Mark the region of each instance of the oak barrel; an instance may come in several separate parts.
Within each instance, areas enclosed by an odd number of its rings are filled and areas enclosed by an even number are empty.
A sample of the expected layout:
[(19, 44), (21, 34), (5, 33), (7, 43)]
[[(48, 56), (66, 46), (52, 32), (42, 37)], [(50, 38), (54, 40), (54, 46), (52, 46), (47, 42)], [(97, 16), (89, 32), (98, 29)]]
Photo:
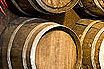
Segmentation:
[[(90, 15), (95, 17), (103, 17), (104, 16), (104, 1), (103, 0), (80, 0), (77, 6), (75, 7), (75, 9), (77, 12), (82, 13), (83, 15), (86, 14), (85, 16), (87, 16), (88, 13)], [(80, 10), (79, 12), (78, 10)], [(82, 12), (81, 12), (82, 11)]]
[(80, 42), (75, 33), (70, 29), (69, 29), (66, 27), (53, 22), (49, 22), (49, 21), (37, 18), (23, 18), (21, 17), (11, 22), (8, 26), (4, 31), (1, 36), (2, 43), (2, 46), (0, 46), (2, 50), (1, 51), (2, 60), (0, 60), (2, 65), (2, 69), (79, 69), (81, 65), (82, 55), (81, 57), (82, 52)]
[(104, 69), (104, 22), (103, 22), (99, 20), (82, 19), (80, 20), (76, 23), (75, 24), (72, 28), (71, 26), (72, 31), (73, 29), (75, 33), (76, 32), (77, 34), (80, 38), (81, 43), (83, 52), (83, 57), (82, 62), (83, 66), (82, 64), (83, 69)]
[(27, 15), (31, 15), (36, 14), (36, 11), (47, 14), (54, 13), (52, 14), (57, 14), (62, 13), (69, 9), (71, 9), (75, 6), (78, 1), (79, 0), (7, 0), (7, 3), (9, 7), (13, 10), (15, 11), (13, 12), (17, 12), (18, 10), (23, 13)]

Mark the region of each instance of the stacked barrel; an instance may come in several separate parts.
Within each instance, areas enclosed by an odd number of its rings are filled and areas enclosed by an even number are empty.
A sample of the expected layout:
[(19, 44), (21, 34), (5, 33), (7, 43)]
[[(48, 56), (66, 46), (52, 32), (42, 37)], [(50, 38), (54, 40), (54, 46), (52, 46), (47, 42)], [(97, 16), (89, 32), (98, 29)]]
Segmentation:
[(82, 19), (77, 22), (75, 24), (72, 29), (76, 32), (80, 39), (82, 47), (83, 52), (82, 67), (86, 69), (103, 69), (104, 67), (104, 22), (103, 22), (99, 20)]
[(29, 69), (27, 68), (32, 69), (61, 69), (59, 68), (66, 69), (75, 69), (73, 68), (79, 69), (81, 65), (81, 55), (82, 51), (79, 39), (78, 38), (74, 32), (66, 27), (62, 25), (52, 22), (47, 21), (47, 20), (36, 18), (25, 18), (21, 17), (11, 22), (2, 34), (1, 37), (2, 41), (1, 52), (1, 57), (0, 61), (2, 66), (1, 65), (1, 69)]
[[(85, 19), (81, 19), (73, 24), (73, 27), (69, 27), (73, 30), (74, 30), (75, 34), (76, 32), (78, 36), (79, 36), (83, 52), (82, 65), (81, 67), (84, 69), (104, 69), (104, 39), (103, 41), (104, 37), (103, 38), (104, 34), (103, 33), (104, 29), (104, 24), (103, 20), (104, 14), (104, 1), (102, 0), (80, 0), (79, 2), (74, 9), (81, 17), (82, 18), (87, 18)], [(96, 19), (94, 20), (90, 20), (92, 19)], [(101, 20), (96, 20), (98, 19), (99, 19)], [(88, 18), (89, 18), (91, 19), (87, 19)]]
[[(52, 0), (6, 0), (8, 7), (8, 8), (16, 18), (11, 20), (7, 20), (10, 21), (4, 25), (3, 26), (0, 32), (3, 31), (0, 35), (0, 69), (104, 69), (104, 24), (103, 20), (97, 20), (97, 18), (102, 19), (104, 15), (103, 2), (102, 0)], [(8, 17), (12, 18), (11, 16), (7, 15)], [(91, 20), (91, 19), (95, 19), (96, 20)], [(0, 21), (2, 22), (1, 25), (4, 21)], [(86, 18), (86, 19), (83, 18), (87, 17)]]

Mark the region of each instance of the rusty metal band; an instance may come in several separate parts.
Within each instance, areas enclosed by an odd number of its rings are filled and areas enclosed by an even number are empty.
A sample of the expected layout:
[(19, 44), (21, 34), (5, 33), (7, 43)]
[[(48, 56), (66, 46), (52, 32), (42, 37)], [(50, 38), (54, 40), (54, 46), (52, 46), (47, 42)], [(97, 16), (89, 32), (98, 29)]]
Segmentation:
[(21, 23), (23, 24), (21, 24), (15, 29), (10, 38), (10, 40), (8, 44), (7, 55), (7, 60), (9, 69), (12, 69), (11, 59), (10, 58), (10, 54), (13, 42), (14, 39), (17, 33), (22, 26), (26, 23), (32, 20), (36, 19), (38, 18), (31, 18), (33, 19), (29, 19), (23, 22)]
[[(52, 22), (48, 22), (46, 23), (40, 24), (34, 28), (33, 27), (33, 31), (32, 29), (31, 31), (27, 37), (25, 41), (25, 43), (23, 47), (22, 56), (24, 69), (28, 69), (26, 61), (26, 52), (28, 48), (29, 41), (30, 41), (34, 33), (41, 27), (45, 25), (50, 24), (56, 25), (57, 24)], [(36, 69), (36, 67), (34, 68)], [(34, 63), (35, 63), (35, 62), (34, 61)]]
[(90, 28), (95, 24), (102, 21), (99, 20), (97, 20), (91, 23), (87, 26), (82, 34), (81, 38), (80, 42), (81, 40), (81, 45), (82, 45), (85, 37)]
[(91, 57), (93, 69), (97, 69), (96, 64), (94, 59), (95, 53), (95, 47), (100, 36), (104, 31), (104, 26), (97, 34), (94, 39), (93, 44), (92, 42), (91, 53)]
[(104, 12), (104, 11), (103, 7), (99, 4), (98, 0), (94, 0), (95, 3), (98, 8)]
[(27, 13), (21, 9), (21, 7), (17, 4), (15, 0), (11, 0), (11, 1), (13, 4), (13, 6), (14, 4), (16, 8), (21, 12), (26, 15), (30, 15), (32, 14)]

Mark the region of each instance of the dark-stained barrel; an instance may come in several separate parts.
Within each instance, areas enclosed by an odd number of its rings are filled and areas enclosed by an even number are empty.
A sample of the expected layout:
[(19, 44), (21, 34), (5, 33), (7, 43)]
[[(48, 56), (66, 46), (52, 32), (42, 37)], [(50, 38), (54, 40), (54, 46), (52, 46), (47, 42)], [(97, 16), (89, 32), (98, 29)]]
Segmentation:
[[(93, 16), (93, 17), (103, 17), (104, 16), (104, 1), (103, 0), (80, 0), (78, 4), (75, 8), (76, 11), (80, 14), (82, 13), (84, 16), (89, 16), (87, 15), (88, 13), (90, 16)], [(80, 10), (79, 12), (78, 10)], [(86, 13), (87, 13), (87, 14)], [(85, 14), (85, 15), (84, 14)]]
[(64, 26), (53, 22), (49, 22), (49, 21), (37, 18), (22, 18), (22, 17), (10, 22), (10, 23), (6, 29), (4, 31), (1, 36), (2, 43), (2, 46), (0, 46), (2, 52), (1, 53), (2, 58), (0, 61), (2, 64), (2, 68), (0, 69), (79, 69), (81, 65), (82, 56), (82, 52), (80, 42), (75, 33), (70, 29)]
[(76, 32), (79, 37), (81, 42), (83, 53), (83, 57), (82, 62), (83, 66), (82, 64), (83, 69), (103, 69), (104, 67), (104, 22), (103, 22), (99, 20), (82, 19), (78, 21), (73, 27), (73, 28), (70, 29), (74, 30), (75, 34)]
[(75, 6), (78, 1), (79, 0), (7, 0), (7, 3), (10, 9), (11, 9), (15, 12), (18, 12), (19, 11), (27, 15), (31, 15), (35, 14), (34, 15), (38, 13), (36, 12), (38, 12), (46, 14), (57, 14), (65, 12), (69, 9), (71, 9)]

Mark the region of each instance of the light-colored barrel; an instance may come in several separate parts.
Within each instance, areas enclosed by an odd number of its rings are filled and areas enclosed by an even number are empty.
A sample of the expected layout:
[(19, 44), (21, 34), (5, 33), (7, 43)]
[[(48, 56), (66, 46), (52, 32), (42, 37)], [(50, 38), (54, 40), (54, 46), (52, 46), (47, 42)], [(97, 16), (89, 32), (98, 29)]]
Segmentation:
[[(79, 0), (11, 0), (7, 1), (9, 8), (13, 9), (11, 10), (16, 10), (13, 12), (17, 12), (17, 10), (18, 10), (23, 13), (27, 15), (31, 15), (30, 14), (32, 15), (37, 13), (37, 11), (43, 13), (48, 14), (52, 13), (53, 14), (57, 14), (65, 12), (69, 9), (71, 9), (75, 6), (78, 1)], [(13, 6), (15, 7), (12, 7)]]
[(75, 33), (70, 29), (68, 29), (68, 28), (53, 22), (49, 22), (45, 20), (36, 18), (29, 19), (27, 18), (19, 18), (11, 22), (8, 26), (4, 31), (1, 37), (2, 41), (2, 47), (1, 45), (2, 51), (2, 60), (1, 60), (3, 67), (2, 69), (37, 69), (79, 69), (81, 65), (82, 55), (81, 57), (82, 52), (80, 42)]
[(99, 20), (92, 20), (86, 19), (82, 19), (80, 20), (74, 25), (72, 29), (74, 30), (74, 33), (75, 31), (80, 38), (81, 43), (83, 52), (83, 57), (82, 62), (83, 66), (82, 64), (83, 69), (103, 69), (104, 67), (104, 22), (103, 22)]

